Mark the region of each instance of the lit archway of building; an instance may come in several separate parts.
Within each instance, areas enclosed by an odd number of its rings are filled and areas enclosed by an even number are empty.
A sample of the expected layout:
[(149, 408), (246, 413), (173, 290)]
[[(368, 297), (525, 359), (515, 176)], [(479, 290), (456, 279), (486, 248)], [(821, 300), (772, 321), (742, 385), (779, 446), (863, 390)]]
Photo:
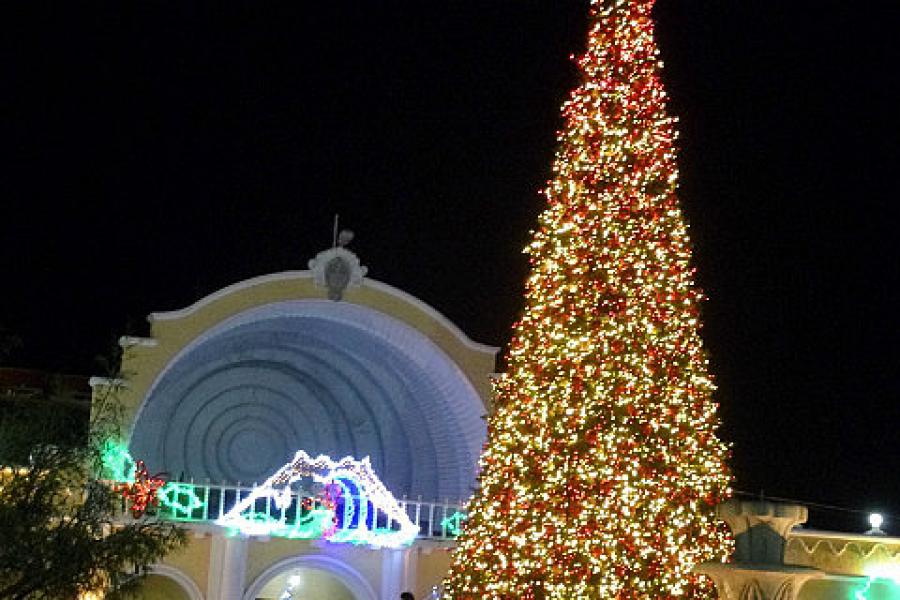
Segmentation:
[(375, 592), (371, 586), (359, 572), (339, 560), (325, 556), (314, 555), (290, 558), (277, 563), (262, 573), (244, 594), (244, 600), (280, 600), (284, 598), (311, 600), (378, 600)]
[(158, 564), (151, 567), (151, 572), (145, 580), (140, 596), (141, 600), (203, 600), (203, 595), (196, 583), (187, 575), (177, 568), (162, 564)]
[(466, 499), (474, 486), (477, 460), (485, 435), (484, 403), (464, 373), (436, 344), (418, 330), (382, 312), (357, 304), (316, 300), (298, 300), (264, 305), (245, 311), (208, 330), (184, 348), (159, 375), (138, 411), (130, 442), (132, 454), (145, 460), (151, 471), (228, 483), (263, 481), (301, 449), (315, 455), (370, 457), (375, 471), (395, 495), (431, 499)]

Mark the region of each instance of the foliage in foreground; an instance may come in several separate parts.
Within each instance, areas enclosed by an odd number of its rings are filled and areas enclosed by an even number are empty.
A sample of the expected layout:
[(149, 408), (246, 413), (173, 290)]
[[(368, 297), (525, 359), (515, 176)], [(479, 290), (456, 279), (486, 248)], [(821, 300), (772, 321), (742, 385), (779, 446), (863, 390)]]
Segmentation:
[(120, 495), (104, 483), (93, 478), (84, 449), (43, 447), (35, 450), (30, 467), (4, 473), (0, 499), (0, 529), (3, 533), (3, 542), (0, 546), (0, 598), (20, 599), (33, 598), (75, 598), (87, 591), (108, 590), (106, 598), (122, 597), (139, 587), (142, 569), (184, 543), (184, 532), (172, 525), (147, 518), (121, 523), (116, 516), (123, 515)]
[[(134, 520), (124, 511), (121, 495), (97, 476), (101, 462), (99, 452), (104, 440), (117, 429), (115, 386), (110, 386), (96, 402), (88, 436), (59, 435), (59, 420), (51, 402), (35, 404), (33, 409), (19, 407), (5, 412), (0, 420), (0, 454), (8, 460), (14, 456), (16, 467), (5, 467), (0, 473), (0, 598), (13, 600), (36, 599), (76, 599), (91, 591), (107, 599), (129, 597), (138, 589), (149, 566), (187, 542), (184, 530), (170, 523), (158, 521), (148, 515)], [(80, 427), (75, 423), (69, 423), (74, 431)], [(46, 443), (49, 434), (55, 445)]]

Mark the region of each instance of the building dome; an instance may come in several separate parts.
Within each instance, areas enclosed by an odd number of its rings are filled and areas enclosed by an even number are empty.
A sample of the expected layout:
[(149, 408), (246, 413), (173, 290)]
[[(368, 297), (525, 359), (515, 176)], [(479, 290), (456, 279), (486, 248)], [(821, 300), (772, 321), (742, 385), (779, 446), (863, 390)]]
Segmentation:
[(366, 278), (344, 292), (341, 301), (325, 300), (327, 292), (315, 283), (314, 272), (298, 271), (259, 277), (222, 290), (181, 311), (151, 314), (152, 338), (123, 340), (128, 349), (122, 372), (131, 374), (124, 395), (132, 456), (145, 461), (151, 472), (166, 472), (171, 477), (236, 484), (262, 482), (300, 450), (316, 455), (370, 457), (373, 468), (394, 496), (460, 499), (468, 497), (475, 482), (477, 459), (483, 443), (491, 376), (497, 349), (473, 342), (437, 311), (398, 289)]

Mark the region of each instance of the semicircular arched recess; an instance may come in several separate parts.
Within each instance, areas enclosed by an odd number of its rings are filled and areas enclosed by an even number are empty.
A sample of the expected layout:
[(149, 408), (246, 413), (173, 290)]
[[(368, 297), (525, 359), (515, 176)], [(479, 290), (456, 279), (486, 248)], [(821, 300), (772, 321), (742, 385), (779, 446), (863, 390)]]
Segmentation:
[(317, 300), (299, 300), (264, 305), (236, 315), (202, 334), (171, 360), (146, 395), (133, 425), (130, 444), (133, 455), (144, 459), (151, 471), (163, 471), (172, 476), (233, 483), (262, 481), (290, 459), (297, 449), (333, 456), (371, 457), (373, 468), (396, 496), (462, 499), (469, 495), (475, 481), (476, 463), (485, 435), (483, 400), (457, 365), (423, 333), (386, 314), (361, 305)]

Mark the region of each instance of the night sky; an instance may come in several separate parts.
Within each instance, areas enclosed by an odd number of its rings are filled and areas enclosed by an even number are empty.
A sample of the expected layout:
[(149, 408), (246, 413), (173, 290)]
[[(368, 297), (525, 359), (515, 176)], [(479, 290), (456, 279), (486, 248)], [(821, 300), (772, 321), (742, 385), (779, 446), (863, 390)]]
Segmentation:
[[(330, 244), (333, 214), (358, 235), (352, 245), (372, 277), (408, 291), (441, 311), (477, 341), (503, 346), (520, 311), (527, 264), (522, 252), (543, 203), (538, 193), (549, 176), (561, 103), (578, 78), (570, 56), (585, 47), (587, 6), (585, 1), (418, 2), (153, 3), (6, 3), (0, 11), (3, 57), (0, 253), (0, 324), (22, 336), (25, 346), (7, 363), (89, 374), (97, 371), (94, 361), (121, 333), (146, 334), (148, 312), (180, 308), (226, 285), (265, 273), (306, 268), (307, 260)], [(893, 514), (885, 529), (900, 534), (900, 301), (896, 228), (897, 172), (897, 4), (792, 1), (660, 0), (655, 11), (671, 111), (680, 117), (681, 200), (691, 227), (699, 282), (707, 294), (704, 335), (719, 388), (724, 438), (733, 443), (737, 489)], [(813, 524), (865, 529), (864, 516), (814, 511)]]

